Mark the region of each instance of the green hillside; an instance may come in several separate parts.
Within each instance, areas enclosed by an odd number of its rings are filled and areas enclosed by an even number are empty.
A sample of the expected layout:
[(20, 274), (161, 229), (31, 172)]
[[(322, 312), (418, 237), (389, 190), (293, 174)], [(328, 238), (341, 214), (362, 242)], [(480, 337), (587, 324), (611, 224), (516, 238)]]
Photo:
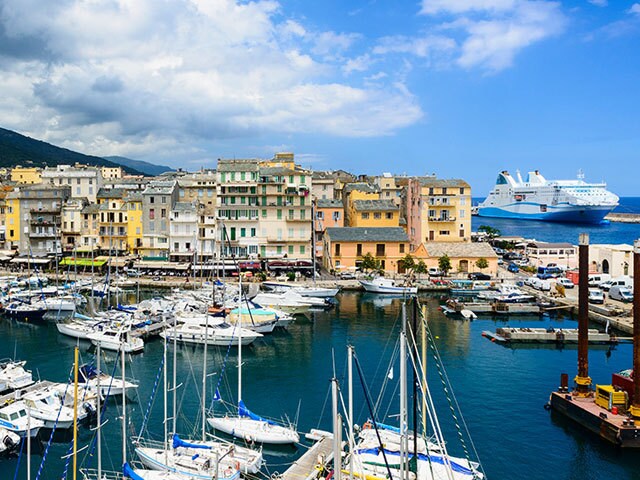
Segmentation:
[[(53, 166), (61, 164), (73, 164), (78, 163), (96, 166), (116, 167), (120, 165), (100, 157), (87, 155), (76, 152), (25, 136), (10, 130), (0, 128), (0, 167), (11, 168), (17, 165), (38, 167)], [(131, 167), (122, 166), (127, 173), (139, 175), (143, 173)]]

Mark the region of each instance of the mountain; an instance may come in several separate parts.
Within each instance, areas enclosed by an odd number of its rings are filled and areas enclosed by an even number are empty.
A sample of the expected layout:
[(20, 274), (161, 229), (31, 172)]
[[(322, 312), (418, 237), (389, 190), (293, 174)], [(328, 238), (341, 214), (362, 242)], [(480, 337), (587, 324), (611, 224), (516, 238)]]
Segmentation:
[[(96, 166), (116, 167), (121, 165), (100, 157), (82, 154), (22, 135), (16, 132), (2, 128), (0, 128), (0, 167), (10, 168), (19, 165), (36, 167), (55, 166), (61, 164), (73, 165), (77, 163)], [(143, 173), (135, 168), (122, 165), (124, 171), (130, 174), (139, 175)]]
[(156, 176), (165, 172), (176, 171), (172, 168), (167, 166), (153, 164), (148, 162), (137, 160), (119, 156), (108, 156), (104, 158), (114, 163), (121, 165), (121, 166), (135, 169), (147, 175)]

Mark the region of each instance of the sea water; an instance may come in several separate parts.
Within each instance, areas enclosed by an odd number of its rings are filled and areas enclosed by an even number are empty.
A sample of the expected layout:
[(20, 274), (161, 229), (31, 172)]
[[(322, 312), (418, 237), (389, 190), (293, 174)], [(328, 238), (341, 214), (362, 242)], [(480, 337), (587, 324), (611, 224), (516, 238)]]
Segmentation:
[[(480, 333), (503, 325), (576, 327), (576, 320), (566, 317), (516, 317), (480, 318), (472, 322), (446, 318), (438, 308), (445, 299), (433, 295), (420, 297), (428, 307), (429, 326), (473, 442), (466, 445), (470, 452), (475, 446), (488, 479), (542, 479), (638, 478), (638, 454), (612, 447), (577, 425), (544, 409), (551, 391), (558, 387), (561, 372), (575, 376), (577, 360), (576, 348), (536, 347), (507, 348), (486, 340)], [(314, 428), (331, 429), (329, 381), (335, 374), (346, 396), (346, 345), (354, 345), (372, 401), (378, 404), (376, 420), (397, 425), (399, 368), (397, 359), (390, 364), (399, 337), (402, 299), (369, 294), (339, 293), (337, 306), (331, 311), (313, 313), (311, 319), (299, 318), (287, 331), (265, 336), (243, 351), (243, 399), (250, 409), (263, 416), (295, 420), (301, 433)], [(37, 378), (66, 382), (72, 371), (74, 341), (57, 333), (55, 325), (33, 326), (2, 319), (0, 323), (0, 357), (15, 357), (26, 360)], [(133, 438), (140, 433), (146, 410), (150, 409), (143, 438), (163, 439), (163, 397), (161, 380), (153, 400), (151, 394), (164, 356), (162, 339), (149, 340), (143, 354), (127, 357), (127, 376), (141, 383), (137, 393), (129, 401), (127, 435)], [(184, 437), (199, 438), (203, 347), (177, 347), (178, 409), (177, 430)], [(207, 407), (217, 386), (224, 401), (234, 404), (237, 398), (237, 349), (209, 348), (207, 363)], [(609, 383), (611, 373), (632, 366), (632, 346), (620, 345), (614, 349), (599, 347), (590, 348), (589, 371), (595, 383)], [(455, 422), (449, 411), (449, 400), (443, 391), (437, 366), (431, 355), (427, 365), (429, 383), (451, 454), (462, 456), (464, 451), (457, 439), (456, 423), (463, 429), (460, 415)], [(109, 400), (103, 432), (103, 468), (118, 468), (121, 463), (121, 403)], [(50, 447), (41, 479), (62, 479), (70, 438), (58, 438)], [(283, 472), (289, 464), (306, 450), (304, 446), (293, 448), (264, 448), (269, 467), (267, 473)], [(365, 404), (360, 378), (356, 375), (354, 382), (356, 423), (363, 424), (371, 415)], [(18, 458), (0, 458), (0, 479), (13, 479)], [(32, 466), (34, 479), (48, 438), (42, 438), (42, 444), (33, 446)], [(81, 450), (77, 464), (92, 467), (96, 466), (95, 449)], [(103, 369), (120, 376), (115, 353), (104, 354)], [(79, 342), (82, 361), (93, 361), (93, 349), (88, 342)], [(93, 433), (83, 426), (79, 436), (79, 448), (92, 443)], [(173, 370), (173, 346), (168, 347), (169, 380)], [(17, 478), (26, 479), (24, 455)], [(172, 397), (169, 393), (169, 417), (172, 410)], [(224, 407), (215, 402), (216, 412)], [(385, 394), (378, 398), (385, 382)], [(135, 458), (129, 447), (129, 458)]]

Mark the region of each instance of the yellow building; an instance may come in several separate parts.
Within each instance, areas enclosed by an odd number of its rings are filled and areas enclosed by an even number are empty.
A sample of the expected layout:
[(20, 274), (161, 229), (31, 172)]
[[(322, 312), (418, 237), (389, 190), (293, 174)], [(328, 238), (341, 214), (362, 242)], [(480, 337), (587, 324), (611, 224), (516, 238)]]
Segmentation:
[[(488, 274), (495, 277), (498, 273), (498, 256), (492, 247), (487, 242), (475, 242), (471, 243), (457, 242), (423, 242), (410, 254), (413, 256), (424, 261), (428, 267), (439, 268), (439, 259), (445, 255), (449, 256), (451, 267), (451, 273), (462, 273), (479, 272)], [(487, 268), (481, 269), (476, 266), (476, 262), (482, 258), (486, 259), (488, 264)]]
[(111, 179), (121, 179), (123, 175), (123, 172), (121, 167), (102, 167), (101, 170), (102, 177), (106, 180)]
[(11, 246), (17, 248), (19, 244), (21, 235), (20, 228), (20, 201), (18, 192), (9, 192), (7, 195), (5, 200), (6, 204), (5, 214), (6, 220), (6, 242)]
[(40, 168), (32, 167), (22, 167), (18, 166), (11, 170), (11, 181), (15, 182), (19, 184), (38, 184), (42, 182), (42, 178), (41, 175), (42, 171)]
[(348, 215), (350, 227), (399, 227), (399, 207), (391, 200), (353, 200), (350, 204), (351, 208)]
[(142, 246), (143, 232), (143, 214), (142, 195), (139, 193), (131, 193), (125, 198), (127, 211), (127, 245), (129, 253), (138, 254), (139, 250)]
[(342, 199), (346, 217), (345, 221), (347, 226), (351, 226), (351, 216), (353, 213), (353, 202), (357, 200), (379, 200), (380, 191), (378, 187), (364, 182), (358, 182), (356, 183), (352, 183), (345, 185), (342, 189)]
[(344, 227), (342, 228), (326, 228), (323, 239), (323, 267), (328, 270), (336, 270), (353, 269), (359, 267), (363, 257), (369, 253), (379, 260), (382, 270), (392, 273), (399, 273), (398, 261), (404, 257), (409, 251), (409, 240), (405, 231), (399, 227)]
[(423, 242), (471, 242), (471, 189), (468, 183), (459, 179), (438, 179), (434, 177), (419, 177), (408, 180), (403, 201), (403, 207), (406, 215), (407, 229), (413, 249)]

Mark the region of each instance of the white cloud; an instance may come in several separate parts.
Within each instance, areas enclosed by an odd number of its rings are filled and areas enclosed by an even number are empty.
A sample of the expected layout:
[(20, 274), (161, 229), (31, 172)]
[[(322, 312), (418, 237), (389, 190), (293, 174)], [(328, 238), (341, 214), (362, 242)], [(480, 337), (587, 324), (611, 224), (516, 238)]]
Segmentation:
[(513, 8), (517, 0), (422, 0), (422, 4), (421, 13), (426, 14), (432, 14), (445, 13), (456, 14), (467, 13), (473, 11), (504, 11)]
[(345, 62), (354, 71), (365, 67), (343, 57), (361, 36), (352, 33), (314, 32), (297, 21), (285, 18), (279, 4), (273, 1), (197, 0), (61, 0), (55, 3), (44, 0), (4, 0), (0, 5), (0, 86), (4, 99), (0, 104), (0, 124), (56, 143), (71, 143), (79, 150), (97, 154), (143, 155), (158, 148), (187, 154), (184, 144), (278, 133), (320, 133), (343, 136), (368, 136), (389, 134), (423, 117), (416, 98), (390, 81), (374, 85), (349, 83), (342, 75)]
[(455, 40), (444, 36), (434, 35), (429, 35), (422, 37), (413, 37), (401, 36), (383, 37), (373, 49), (373, 53), (381, 55), (392, 53), (409, 53), (419, 57), (426, 57), (436, 52), (447, 51), (454, 49), (456, 45)]
[[(550, 36), (560, 33), (564, 27), (565, 20), (560, 3), (547, 0), (422, 0), (421, 14), (439, 22), (435, 28), (443, 32), (449, 31), (451, 36), (456, 39), (460, 49), (454, 55), (456, 64), (465, 68), (477, 67), (490, 71), (498, 71), (511, 66), (516, 55), (523, 49)], [(411, 51), (418, 56), (424, 56), (427, 50), (426, 46), (421, 47), (418, 39), (406, 40), (394, 46), (396, 51)], [(441, 45), (453, 50), (455, 44), (446, 44), (441, 39)], [(448, 17), (447, 21), (440, 20), (442, 16)]]
[(640, 3), (635, 3), (629, 8), (628, 12), (631, 14), (640, 15)]
[(608, 6), (608, 0), (588, 0), (589, 2), (590, 3), (596, 6), (600, 7), (604, 7)]

